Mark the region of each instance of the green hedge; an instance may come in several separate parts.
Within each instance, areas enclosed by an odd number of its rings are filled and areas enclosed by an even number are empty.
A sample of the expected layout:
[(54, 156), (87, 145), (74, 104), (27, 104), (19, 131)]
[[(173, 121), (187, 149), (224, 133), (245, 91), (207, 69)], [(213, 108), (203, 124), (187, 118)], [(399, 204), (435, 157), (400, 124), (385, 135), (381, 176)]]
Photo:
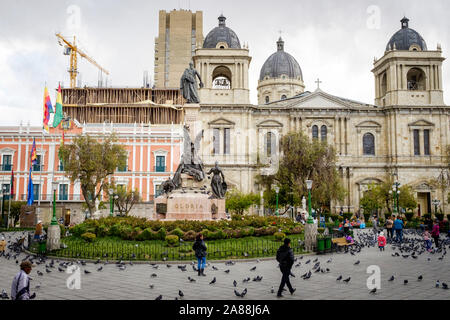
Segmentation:
[(150, 221), (143, 218), (131, 217), (108, 217), (95, 220), (87, 220), (81, 224), (75, 226), (70, 229), (71, 234), (78, 237), (86, 233), (94, 233), (98, 238), (107, 237), (117, 237), (123, 240), (136, 240), (140, 241), (151, 240), (165, 240), (167, 235), (175, 235), (183, 240), (190, 241), (195, 239), (197, 233), (202, 232), (205, 238), (211, 240), (217, 240), (231, 238), (238, 238), (254, 236), (264, 236), (273, 235), (280, 230), (286, 234), (299, 234), (303, 232), (303, 226), (290, 219), (270, 216), (271, 217), (248, 216), (234, 215), (231, 220), (209, 221), (190, 221), (186, 220), (176, 221)]

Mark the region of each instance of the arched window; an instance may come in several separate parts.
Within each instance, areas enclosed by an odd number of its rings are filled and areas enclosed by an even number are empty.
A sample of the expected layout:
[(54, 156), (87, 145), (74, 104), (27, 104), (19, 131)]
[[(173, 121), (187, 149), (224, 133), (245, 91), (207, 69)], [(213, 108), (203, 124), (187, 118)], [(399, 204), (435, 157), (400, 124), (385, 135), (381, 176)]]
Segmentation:
[(282, 95), (281, 98), (281, 100), (283, 100), (287, 99), (287, 96), (286, 95)]
[(375, 155), (375, 142), (373, 134), (369, 133), (365, 133), (363, 137), (363, 155)]
[(271, 157), (272, 155), (272, 146), (273, 134), (272, 132), (268, 132), (266, 135), (266, 155), (267, 157)]
[(212, 85), (213, 89), (231, 89), (232, 87), (231, 78), (232, 80), (232, 74), (229, 68), (228, 68), (224, 66), (220, 66), (214, 69), (212, 79), (213, 77), (213, 83)]
[(269, 96), (266, 96), (265, 98), (265, 102), (268, 103), (269, 103)]
[(421, 69), (417, 68), (413, 68), (408, 71), (407, 76), (407, 89), (413, 91), (422, 91), (426, 90), (425, 85), (426, 78), (425, 74)]
[(387, 91), (387, 78), (386, 73), (384, 73), (381, 78), (381, 97), (385, 96)]
[(327, 139), (327, 128), (324, 124), (321, 128), (321, 139), (322, 141), (326, 141)]
[(318, 127), (319, 126), (315, 125), (312, 128), (312, 138), (314, 139), (318, 139)]

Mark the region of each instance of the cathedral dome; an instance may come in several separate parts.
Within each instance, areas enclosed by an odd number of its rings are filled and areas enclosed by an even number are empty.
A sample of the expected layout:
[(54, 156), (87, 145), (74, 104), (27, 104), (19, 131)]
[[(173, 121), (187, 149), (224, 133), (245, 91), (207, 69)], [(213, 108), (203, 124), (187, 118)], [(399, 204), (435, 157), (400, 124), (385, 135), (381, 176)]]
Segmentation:
[(225, 47), (236, 49), (241, 49), (241, 47), (239, 39), (234, 31), (227, 27), (226, 28), (225, 22), (226, 18), (222, 15), (218, 18), (219, 22), (219, 26), (210, 31), (206, 37), (203, 44), (203, 48), (217, 48), (219, 43), (221, 48), (223, 43), (227, 46), (223, 45), (223, 48), (227, 48)]
[(401, 29), (393, 35), (386, 47), (386, 51), (394, 50), (394, 44), (396, 50), (415, 50), (426, 51), (427, 47), (425, 41), (419, 33), (414, 30), (409, 28), (408, 24), (409, 20), (405, 16), (401, 21)]
[(284, 51), (284, 42), (280, 37), (277, 43), (278, 50), (268, 58), (262, 67), (260, 74), (260, 81), (263, 81), (266, 77), (273, 78), (279, 78), (284, 75), (291, 79), (298, 79), (303, 80), (302, 73), (300, 66), (296, 59), (288, 53)]

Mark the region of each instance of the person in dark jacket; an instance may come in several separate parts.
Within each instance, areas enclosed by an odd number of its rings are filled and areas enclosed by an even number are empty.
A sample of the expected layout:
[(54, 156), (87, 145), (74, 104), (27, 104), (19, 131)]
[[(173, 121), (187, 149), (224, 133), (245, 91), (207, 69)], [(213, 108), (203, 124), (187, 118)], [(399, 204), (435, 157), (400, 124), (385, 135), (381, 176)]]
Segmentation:
[(196, 240), (193, 246), (193, 250), (195, 251), (195, 255), (198, 261), (198, 276), (202, 275), (203, 276), (207, 276), (205, 275), (204, 270), (206, 263), (207, 248), (205, 243), (203, 240), (203, 234), (199, 233), (196, 238)]
[(280, 270), (282, 273), (282, 278), (278, 292), (277, 297), (283, 297), (282, 292), (286, 284), (291, 294), (293, 294), (296, 289), (292, 288), (289, 278), (291, 271), (292, 266), (294, 263), (294, 256), (293, 251), (290, 247), (290, 242), (291, 242), (289, 238), (285, 238), (284, 243), (278, 250), (277, 255), (277, 261), (279, 262)]

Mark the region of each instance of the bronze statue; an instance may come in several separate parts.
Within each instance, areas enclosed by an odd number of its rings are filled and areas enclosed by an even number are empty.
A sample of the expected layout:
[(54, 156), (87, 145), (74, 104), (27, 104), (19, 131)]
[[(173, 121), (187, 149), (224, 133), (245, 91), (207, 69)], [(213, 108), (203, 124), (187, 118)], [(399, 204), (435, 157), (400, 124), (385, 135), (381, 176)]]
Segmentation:
[(203, 168), (203, 164), (198, 154), (200, 147), (200, 143), (203, 136), (204, 129), (198, 134), (194, 142), (191, 141), (189, 133), (189, 128), (185, 126), (184, 129), (184, 151), (182, 157), (181, 162), (173, 178), (173, 182), (178, 189), (181, 185), (181, 173), (185, 173), (193, 177), (196, 181), (200, 182), (204, 180), (205, 174)]
[(213, 176), (211, 180), (211, 186), (213, 194), (213, 198), (222, 199), (224, 198), (227, 190), (227, 186), (222, 170), (219, 168), (217, 160), (215, 163), (215, 167), (214, 167), (206, 174), (213, 174)]
[(183, 96), (187, 101), (187, 103), (201, 103), (198, 95), (197, 86), (196, 75), (200, 81), (200, 88), (203, 88), (203, 84), (200, 75), (194, 67), (193, 61), (189, 63), (189, 68), (185, 69), (180, 81), (180, 88), (182, 92)]

